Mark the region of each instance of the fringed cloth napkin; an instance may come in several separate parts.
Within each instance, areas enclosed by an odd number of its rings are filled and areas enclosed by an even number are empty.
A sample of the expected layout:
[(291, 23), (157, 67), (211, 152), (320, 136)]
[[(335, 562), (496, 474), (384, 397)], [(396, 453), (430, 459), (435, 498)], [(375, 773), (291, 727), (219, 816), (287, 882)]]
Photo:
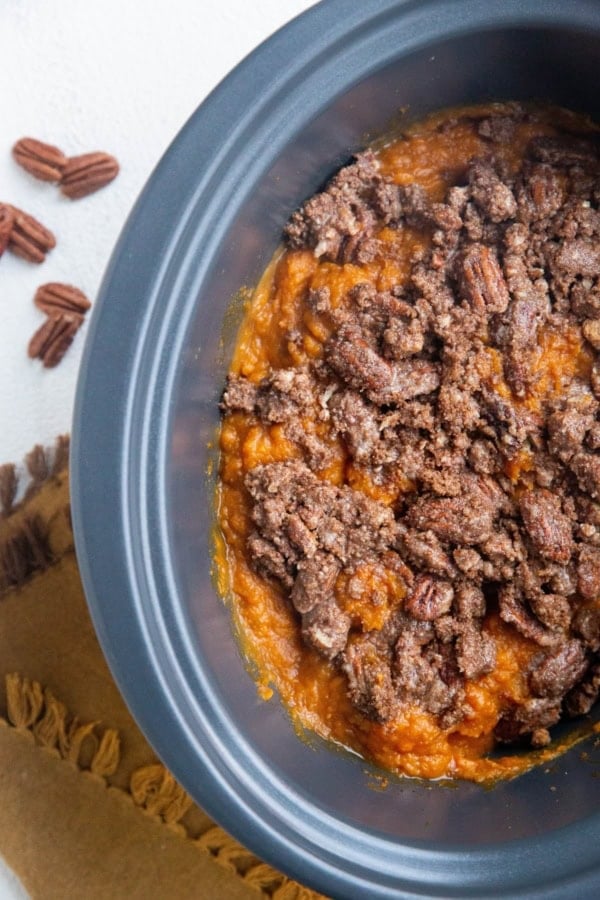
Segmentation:
[(97, 898), (158, 900), (272, 898), (276, 900), (315, 900), (319, 896), (265, 865), (208, 818), (156, 758), (130, 716), (105, 663), (87, 611), (76, 563), (70, 519), (68, 487), (68, 439), (62, 437), (50, 452), (37, 446), (26, 459), (22, 472), (11, 464), (0, 467), (0, 853), (14, 870), (34, 900), (93, 900)]

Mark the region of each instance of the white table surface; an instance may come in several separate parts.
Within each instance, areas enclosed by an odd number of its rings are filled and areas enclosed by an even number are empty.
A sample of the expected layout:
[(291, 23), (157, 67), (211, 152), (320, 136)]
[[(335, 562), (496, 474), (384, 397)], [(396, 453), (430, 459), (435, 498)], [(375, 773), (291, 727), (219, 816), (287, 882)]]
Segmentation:
[[(93, 302), (112, 249), (129, 210), (160, 157), (183, 124), (211, 89), (249, 52), (276, 29), (313, 4), (313, 0), (104, 0), (98, 4), (79, 0), (1, 0), (0, 5), (0, 199), (30, 212), (57, 234), (57, 246), (39, 267), (5, 253), (0, 260), (0, 462), (20, 462), (35, 443), (51, 443), (57, 434), (70, 432), (76, 378), (86, 331), (85, 324), (59, 367), (49, 370), (27, 357), (27, 343), (44, 318), (32, 303), (35, 290), (42, 282), (61, 281), (79, 286)], [(74, 202), (62, 197), (55, 186), (36, 181), (15, 164), (10, 151), (15, 140), (28, 135), (59, 145), (69, 156), (97, 149), (111, 152), (121, 161), (121, 172), (116, 181), (99, 193)], [(21, 898), (25, 896), (0, 861), (0, 898)]]
[[(74, 389), (85, 333), (85, 325), (59, 367), (50, 371), (26, 357), (27, 343), (44, 318), (31, 301), (38, 285), (54, 280), (77, 285), (93, 300), (112, 249), (131, 206), (167, 146), (203, 98), (249, 52), (277, 28), (314, 3), (308, 0), (104, 0), (98, 4), (77, 0), (1, 0), (0, 5), (0, 74), (3, 82), (0, 103), (0, 199), (29, 211), (56, 233), (57, 245), (41, 266), (27, 263), (6, 252), (0, 260), (0, 462), (18, 462), (34, 443), (52, 441), (57, 434), (70, 431)], [(69, 155), (103, 149), (118, 157), (122, 168), (117, 180), (100, 192), (74, 202), (63, 197), (55, 186), (35, 180), (16, 165), (10, 153), (14, 141), (23, 136), (33, 136), (55, 144)]]

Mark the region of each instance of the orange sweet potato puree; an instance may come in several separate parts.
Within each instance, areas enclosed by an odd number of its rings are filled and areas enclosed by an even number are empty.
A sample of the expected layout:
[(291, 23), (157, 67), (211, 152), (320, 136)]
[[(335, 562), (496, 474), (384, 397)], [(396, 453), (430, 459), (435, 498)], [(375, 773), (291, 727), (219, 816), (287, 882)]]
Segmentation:
[[(255, 574), (245, 548), (251, 527), (250, 506), (243, 482), (246, 472), (258, 464), (289, 459), (300, 453), (277, 425), (266, 426), (241, 413), (230, 413), (222, 422), (218, 518), (221, 533), (216, 539), (215, 559), (220, 591), (231, 598), (244, 652), (258, 674), (259, 690), (266, 700), (276, 688), (296, 724), (353, 750), (391, 773), (428, 778), (455, 777), (484, 782), (514, 776), (565, 749), (554, 746), (530, 753), (487, 756), (494, 743), (492, 734), (502, 707), (527, 696), (526, 672), (529, 659), (540, 649), (492, 614), (484, 626), (496, 641), (497, 663), (494, 671), (465, 686), (471, 714), (449, 729), (441, 729), (433, 716), (415, 707), (406, 707), (397, 718), (382, 725), (368, 720), (353, 707), (346, 695), (346, 679), (334, 666), (302, 643), (296, 615), (280, 587)], [(245, 313), (230, 370), (257, 382), (273, 368), (294, 366), (319, 356), (329, 333), (328, 321), (303, 303), (309, 288), (328, 287), (335, 307), (355, 283), (369, 281), (381, 292), (406, 279), (410, 255), (427, 240), (417, 229), (383, 229), (379, 235), (386, 249), (372, 263), (361, 265), (319, 262), (310, 251), (280, 251), (265, 272)], [(457, 182), (471, 157), (485, 154), (489, 147), (478, 135), (467, 109), (452, 121), (448, 112), (437, 114), (409, 128), (401, 137), (378, 150), (383, 172), (401, 184), (419, 182), (435, 200), (441, 200), (448, 186)], [(367, 630), (379, 627), (390, 609), (403, 604), (403, 578), (382, 560), (357, 571), (350, 591), (347, 576), (338, 577), (335, 597), (357, 626)], [(535, 393), (522, 401), (536, 414), (545, 395), (560, 393), (566, 380), (586, 372), (592, 362), (575, 332), (559, 334), (549, 330), (539, 336), (536, 367), (540, 376)], [(346, 483), (389, 505), (413, 485), (399, 473), (392, 481), (377, 485), (350, 463), (342, 445), (328, 434), (326, 424), (304, 421), (303, 425), (334, 447), (334, 462), (319, 475), (335, 484)], [(556, 110), (552, 117), (542, 114), (518, 125), (514, 142), (493, 149), (516, 169), (532, 136), (555, 133)], [(506, 463), (506, 472), (517, 485), (528, 478), (532, 460), (524, 451)], [(511, 392), (502, 377), (502, 362), (497, 351), (489, 348), (489, 382), (500, 394)], [(290, 331), (301, 337), (292, 342)]]

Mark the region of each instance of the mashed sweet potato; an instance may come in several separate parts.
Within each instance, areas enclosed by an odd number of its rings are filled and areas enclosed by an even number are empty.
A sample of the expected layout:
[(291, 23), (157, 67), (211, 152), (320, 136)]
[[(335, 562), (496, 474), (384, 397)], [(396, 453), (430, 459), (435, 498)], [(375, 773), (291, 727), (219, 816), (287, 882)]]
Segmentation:
[[(255, 665), (264, 697), (275, 687), (297, 724), (352, 749), (390, 772), (427, 778), (458, 777), (481, 781), (514, 775), (556, 752), (549, 729), (562, 717), (587, 715), (600, 690), (600, 421), (600, 367), (600, 241), (598, 132), (587, 120), (565, 111), (506, 104), (442, 112), (408, 128), (401, 137), (360, 155), (291, 217), (284, 244), (257, 287), (242, 323), (223, 400), (216, 559), (222, 591), (231, 596), (245, 652)], [(489, 754), (494, 748), (526, 741), (536, 754)]]

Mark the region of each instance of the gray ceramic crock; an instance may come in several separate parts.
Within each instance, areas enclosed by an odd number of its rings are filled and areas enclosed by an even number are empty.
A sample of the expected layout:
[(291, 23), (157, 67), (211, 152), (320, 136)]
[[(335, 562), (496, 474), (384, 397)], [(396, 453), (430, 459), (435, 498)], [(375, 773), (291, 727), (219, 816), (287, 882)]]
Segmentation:
[(186, 789), (218, 822), (271, 864), (334, 898), (444, 897), (595, 898), (600, 896), (600, 755), (587, 741), (588, 759), (581, 759), (581, 745), (554, 763), (490, 790), (463, 782), (451, 788), (405, 780), (376, 792), (361, 759), (298, 738), (278, 701), (261, 702), (232, 635), (230, 614), (213, 587), (210, 558), (214, 477), (207, 474), (218, 418), (217, 405), (239, 318), (230, 301), (241, 285), (253, 285), (275, 249), (287, 216), (361, 145), (384, 129), (403, 106), (412, 118), (446, 105), (493, 99), (548, 100), (599, 115), (600, 3), (596, 0), (324, 0), (256, 49), (206, 100), (176, 138), (135, 206), (112, 258), (91, 323), (77, 394), (72, 451), (72, 502), (77, 551), (91, 613), (110, 666), (132, 712), (155, 749)]

